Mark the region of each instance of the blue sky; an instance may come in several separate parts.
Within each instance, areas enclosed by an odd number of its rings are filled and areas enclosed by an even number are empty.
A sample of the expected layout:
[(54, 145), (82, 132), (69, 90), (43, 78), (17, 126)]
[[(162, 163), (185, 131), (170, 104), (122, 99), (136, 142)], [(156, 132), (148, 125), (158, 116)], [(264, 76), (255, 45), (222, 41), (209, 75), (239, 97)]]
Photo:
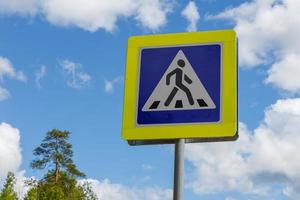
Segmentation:
[(186, 145), (186, 182), (185, 197), (190, 200), (203, 199), (207, 200), (222, 199), (227, 200), (250, 199), (256, 200), (273, 199), (280, 200), (300, 198), (300, 158), (296, 153), (300, 140), (298, 134), (300, 118), (300, 102), (298, 98), (300, 89), (300, 45), (296, 35), (300, 33), (300, 17), (296, 8), (300, 8), (300, 4), (295, 0), (280, 0), (225, 1), (211, 0), (183, 1), (161, 0), (149, 1), (127, 0), (121, 3), (117, 1), (98, 1), (92, 0), (87, 3), (77, 0), (72, 3), (66, 0), (60, 1), (56, 0), (38, 1), (34, 0), (18, 1), (0, 0), (0, 147), (0, 178), (4, 178), (7, 171), (15, 171), (21, 177), (41, 176), (40, 172), (34, 171), (28, 166), (33, 158), (32, 151), (41, 141), (47, 131), (55, 128), (72, 131), (71, 141), (75, 152), (74, 159), (79, 168), (86, 173), (93, 183), (93, 187), (102, 198), (111, 200), (144, 199), (149, 200), (170, 198), (173, 181), (173, 146), (166, 145), (130, 147), (126, 142), (121, 140), (121, 127), (127, 38), (134, 35), (225, 29), (236, 29), (239, 39), (239, 116), (241, 137), (236, 143)]

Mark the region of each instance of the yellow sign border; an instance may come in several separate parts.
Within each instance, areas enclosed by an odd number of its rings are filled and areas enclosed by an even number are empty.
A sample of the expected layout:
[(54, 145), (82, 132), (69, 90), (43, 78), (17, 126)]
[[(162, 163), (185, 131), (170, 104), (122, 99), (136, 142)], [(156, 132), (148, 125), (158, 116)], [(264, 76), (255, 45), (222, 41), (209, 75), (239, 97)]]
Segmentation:
[[(125, 140), (166, 140), (184, 138), (196, 139), (199, 138), (207, 139), (228, 138), (236, 139), (238, 130), (237, 121), (237, 46), (236, 33), (232, 30), (221, 30), (219, 31), (213, 31), (186, 33), (164, 34), (159, 35), (137, 36), (130, 37), (128, 41), (125, 82), (122, 133), (122, 138)], [(139, 73), (139, 48), (187, 45), (196, 44), (208, 44), (210, 43), (222, 43), (222, 59), (221, 82), (221, 119), (220, 123), (192, 124), (160, 125), (136, 126), (136, 116)]]

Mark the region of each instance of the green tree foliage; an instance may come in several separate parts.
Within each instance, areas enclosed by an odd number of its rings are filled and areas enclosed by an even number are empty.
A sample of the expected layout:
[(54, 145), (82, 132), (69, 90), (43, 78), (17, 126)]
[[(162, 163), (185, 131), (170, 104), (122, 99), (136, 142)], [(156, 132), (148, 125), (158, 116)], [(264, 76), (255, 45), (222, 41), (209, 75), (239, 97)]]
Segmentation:
[(58, 181), (59, 182), (55, 182), (51, 176), (50, 172), (44, 179), (40, 181), (29, 190), (24, 199), (25, 200), (98, 200), (97, 196), (92, 190), (91, 186), (88, 182), (84, 182), (84, 183), (79, 185), (75, 179), (71, 177), (66, 173), (62, 172)]
[(18, 200), (17, 195), (13, 188), (15, 184), (15, 177), (13, 173), (12, 172), (8, 172), (8, 174), (3, 188), (0, 194), (0, 200)]
[(78, 185), (76, 178), (85, 177), (84, 173), (78, 170), (72, 159), (73, 155), (72, 146), (68, 141), (71, 132), (66, 131), (62, 131), (55, 129), (48, 132), (46, 136), (38, 147), (34, 149), (33, 153), (37, 158), (32, 161), (31, 166), (33, 169), (48, 170), (45, 176), (40, 181), (34, 182), (34, 181), (28, 184), (31, 188), (25, 197), (25, 200), (97, 200), (96, 196), (91, 189), (90, 185)]

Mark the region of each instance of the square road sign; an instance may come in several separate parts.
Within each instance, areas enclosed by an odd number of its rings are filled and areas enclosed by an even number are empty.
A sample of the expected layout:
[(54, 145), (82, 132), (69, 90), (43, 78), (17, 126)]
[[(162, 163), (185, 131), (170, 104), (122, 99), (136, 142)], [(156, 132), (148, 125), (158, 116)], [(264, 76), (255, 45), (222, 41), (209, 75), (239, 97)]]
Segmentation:
[(129, 141), (160, 142), (182, 138), (210, 141), (217, 140), (231, 140), (237, 138), (237, 52), (235, 31), (230, 30), (216, 31), (143, 36), (136, 36), (129, 38), (128, 44), (126, 70), (124, 104), (122, 135), (124, 139)]

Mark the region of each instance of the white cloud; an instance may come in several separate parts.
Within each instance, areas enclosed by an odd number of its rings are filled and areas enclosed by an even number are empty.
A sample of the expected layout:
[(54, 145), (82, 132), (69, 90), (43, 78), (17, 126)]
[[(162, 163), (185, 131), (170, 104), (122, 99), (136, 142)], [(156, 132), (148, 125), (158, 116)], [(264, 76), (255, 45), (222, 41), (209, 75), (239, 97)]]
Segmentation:
[(187, 31), (193, 32), (191, 31), (197, 31), (197, 23), (200, 18), (200, 13), (199, 15), (198, 9), (195, 2), (191, 0), (181, 13), (186, 19), (189, 23), (188, 28), (187, 26)]
[(37, 72), (36, 70), (35, 77), (35, 81), (38, 88), (42, 88), (41, 84), (40, 82), (42, 78), (46, 75), (46, 66), (44, 65), (43, 64)]
[(283, 193), (296, 200), (300, 193), (300, 154), (297, 154), (300, 144), (300, 98), (294, 99), (279, 100), (265, 111), (265, 117), (263, 122), (251, 133), (244, 124), (240, 123), (240, 138), (235, 142), (190, 144), (186, 146), (187, 151), (186, 155), (187, 159), (195, 167), (193, 174), (194, 179), (190, 180), (189, 185), (196, 193), (212, 193), (222, 191), (237, 191), (255, 194), (271, 194), (273, 189), (272, 185), (278, 183), (285, 186)]
[(6, 177), (7, 173), (10, 171), (16, 172), (19, 167), (21, 163), (22, 158), (21, 154), (20, 139), (20, 133), (18, 129), (13, 127), (9, 124), (2, 122), (0, 125), (0, 177)]
[(143, 25), (144, 27), (154, 31), (156, 31), (167, 23), (167, 15), (172, 9), (173, 5), (172, 1), (168, 0), (144, 0), (140, 1), (136, 1), (139, 2), (139, 5), (136, 12), (135, 17), (139, 23)]
[(47, 0), (42, 3), (44, 8), (44, 13), (48, 21), (56, 25), (67, 26), (76, 26), (84, 29), (90, 31), (95, 31), (100, 28), (104, 29), (108, 31), (114, 31), (115, 27), (118, 17), (127, 16), (131, 15), (136, 5), (132, 4), (131, 0), (118, 1), (118, 0), (103, 1), (93, 0), (88, 1), (80, 0)]
[(0, 101), (2, 101), (8, 99), (10, 96), (10, 94), (8, 90), (4, 88), (3, 89), (0, 85)]
[(0, 13), (7, 14), (39, 14), (43, 16), (51, 23), (60, 26), (74, 26), (93, 32), (102, 29), (110, 32), (116, 29), (117, 25), (117, 21), (121, 18), (129, 18), (127, 17), (135, 18), (143, 26), (154, 31), (166, 24), (166, 16), (171, 10), (173, 4), (172, 0), (110, 0), (111, 1), (103, 0), (91, 0), (87, 1), (83, 0), (7, 0), (0, 0)]
[(155, 187), (136, 188), (132, 188), (125, 186), (121, 184), (112, 183), (107, 179), (103, 180), (105, 181), (100, 181), (92, 179), (87, 179), (85, 180), (81, 180), (81, 183), (85, 182), (83, 181), (87, 181), (92, 184), (91, 185), (94, 192), (95, 192), (99, 199), (104, 200), (142, 200), (140, 199), (147, 200), (171, 200), (172, 198), (172, 190), (168, 189), (165, 189), (165, 190)]
[(0, 81), (4, 81), (3, 80), (6, 75), (7, 77), (21, 81), (26, 81), (27, 79), (25, 75), (22, 71), (16, 71), (13, 66), (9, 59), (4, 57), (1, 57), (0, 55)]
[(119, 76), (117, 77), (112, 80), (104, 80), (104, 84), (105, 84), (104, 88), (105, 92), (109, 93), (113, 93), (115, 86), (115, 85), (123, 80), (123, 77)]
[(150, 171), (153, 170), (154, 167), (152, 165), (148, 164), (143, 164), (142, 167), (142, 169), (146, 171)]
[(2, 101), (7, 99), (11, 96), (10, 95), (9, 91), (5, 88), (3, 86), (5, 76), (6, 77), (17, 80), (25, 82), (27, 79), (25, 75), (22, 71), (16, 71), (9, 59), (0, 56), (0, 101)]
[(6, 14), (9, 15), (13, 14), (26, 15), (33, 15), (37, 13), (38, 7), (38, 0), (0, 0), (0, 13)]
[(283, 59), (278, 62), (274, 64), (268, 72), (268, 78), (266, 79), (266, 83), (271, 83), (278, 87), (288, 91), (295, 92), (295, 93), (300, 92), (300, 80), (299, 76), (300, 72), (300, 52), (299, 54), (295, 54), (291, 53), (291, 54), (286, 55)]
[[(300, 32), (300, 1), (296, 0), (252, 0), (252, 1), (244, 3), (237, 7), (228, 9), (214, 17), (213, 18), (234, 20), (235, 25), (234, 29), (237, 31), (239, 39), (239, 58), (241, 66), (246, 67), (253, 67), (261, 65), (271, 65), (268, 75), (267, 82), (274, 84), (278, 87), (292, 92), (299, 91), (300, 85), (300, 80), (295, 72), (299, 72), (300, 54), (300, 42), (299, 38)], [(288, 80), (287, 82), (283, 82), (282, 80)]]
[(82, 66), (81, 65), (80, 63), (76, 63), (69, 60), (65, 59), (60, 64), (64, 72), (67, 74), (68, 78), (67, 85), (72, 88), (79, 89), (87, 85), (91, 79), (91, 77), (90, 75), (86, 73), (81, 71)]
[[(25, 172), (24, 170), (20, 171), (19, 170), (22, 161), (22, 157), (20, 143), (20, 131), (16, 128), (9, 124), (2, 122), (0, 125), (0, 188), (2, 187), (5, 180), (8, 172), (13, 172), (15, 175), (16, 181), (15, 188), (14, 188), (17, 194), (20, 199), (24, 199), (23, 198), (29, 188), (25, 185), (25, 181), (29, 178), (25, 177)], [(30, 177), (33, 178), (35, 177)]]

